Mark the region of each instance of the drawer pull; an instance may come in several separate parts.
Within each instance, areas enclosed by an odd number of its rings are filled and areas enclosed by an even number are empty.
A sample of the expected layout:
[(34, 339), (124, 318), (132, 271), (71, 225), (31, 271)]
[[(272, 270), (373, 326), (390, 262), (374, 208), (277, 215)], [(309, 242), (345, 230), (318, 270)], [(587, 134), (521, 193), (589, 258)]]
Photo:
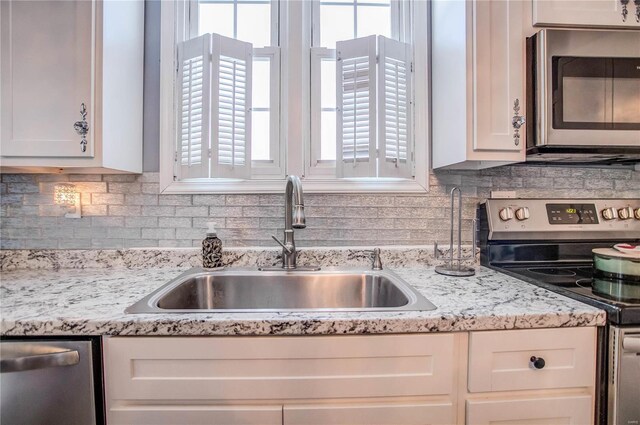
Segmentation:
[(543, 369), (545, 366), (545, 360), (541, 357), (532, 356), (530, 359), (530, 364), (533, 368), (538, 369)]

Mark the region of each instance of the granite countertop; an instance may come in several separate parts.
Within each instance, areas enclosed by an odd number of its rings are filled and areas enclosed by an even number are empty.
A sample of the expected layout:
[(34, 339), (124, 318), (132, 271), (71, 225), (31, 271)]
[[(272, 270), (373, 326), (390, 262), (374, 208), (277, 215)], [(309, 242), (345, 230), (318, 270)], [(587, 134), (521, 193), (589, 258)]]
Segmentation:
[(285, 335), (441, 332), (479, 330), (590, 326), (605, 325), (605, 312), (486, 268), (479, 268), (475, 277), (457, 278), (438, 275), (431, 266), (413, 267), (388, 267), (403, 278), (437, 306), (437, 310), (421, 312), (313, 313), (306, 312), (254, 313), (133, 314), (125, 314), (124, 309), (184, 271), (184, 268), (123, 269), (98, 268), (47, 270), (19, 270), (2, 272), (0, 290), (0, 334), (5, 335)]

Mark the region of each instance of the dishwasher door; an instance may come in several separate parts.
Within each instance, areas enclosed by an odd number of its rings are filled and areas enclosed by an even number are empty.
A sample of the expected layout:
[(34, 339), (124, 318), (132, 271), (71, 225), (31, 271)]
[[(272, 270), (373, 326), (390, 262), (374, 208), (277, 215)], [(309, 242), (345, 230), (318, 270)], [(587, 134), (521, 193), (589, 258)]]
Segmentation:
[(94, 385), (94, 369), (92, 341), (84, 341), (28, 340), (4, 340), (0, 342), (0, 423), (28, 425), (33, 424), (63, 424), (67, 425), (82, 424), (96, 424), (96, 407)]

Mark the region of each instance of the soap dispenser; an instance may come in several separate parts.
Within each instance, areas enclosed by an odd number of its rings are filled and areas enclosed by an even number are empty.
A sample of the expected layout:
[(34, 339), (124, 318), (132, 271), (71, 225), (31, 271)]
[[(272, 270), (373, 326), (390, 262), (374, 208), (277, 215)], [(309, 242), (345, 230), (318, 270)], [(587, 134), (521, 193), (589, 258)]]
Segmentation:
[(222, 241), (217, 236), (216, 227), (216, 222), (208, 222), (207, 224), (208, 228), (206, 236), (202, 243), (203, 265), (204, 268), (218, 268), (223, 267), (222, 254)]

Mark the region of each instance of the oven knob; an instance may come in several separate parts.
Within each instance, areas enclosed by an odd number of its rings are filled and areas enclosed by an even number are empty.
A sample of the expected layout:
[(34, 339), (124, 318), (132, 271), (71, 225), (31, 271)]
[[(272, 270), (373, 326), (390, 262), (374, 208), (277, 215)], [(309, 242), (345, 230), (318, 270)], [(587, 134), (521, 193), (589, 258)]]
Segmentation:
[(528, 219), (530, 215), (528, 207), (521, 207), (516, 210), (515, 213), (516, 218), (521, 221)]
[(513, 209), (510, 207), (504, 207), (506, 208), (502, 208), (499, 212), (499, 216), (502, 221), (507, 221), (512, 219), (513, 217)]
[(636, 208), (634, 211), (634, 215), (637, 220), (640, 220), (640, 208)]
[(634, 215), (634, 213), (633, 208), (629, 207), (625, 207), (618, 210), (618, 215), (620, 219), (624, 220), (631, 219)]
[(617, 213), (615, 209), (611, 207), (608, 207), (601, 211), (602, 217), (606, 220), (612, 220), (616, 218), (617, 218)]

